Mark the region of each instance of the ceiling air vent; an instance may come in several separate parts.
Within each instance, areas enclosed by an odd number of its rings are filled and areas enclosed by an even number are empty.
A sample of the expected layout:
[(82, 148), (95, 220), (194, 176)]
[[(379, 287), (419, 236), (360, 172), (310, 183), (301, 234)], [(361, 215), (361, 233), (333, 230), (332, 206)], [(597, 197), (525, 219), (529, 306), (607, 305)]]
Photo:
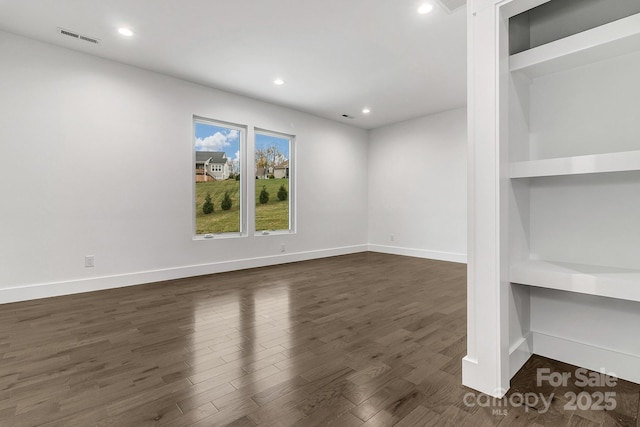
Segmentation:
[(455, 11), (460, 8), (464, 7), (466, 4), (466, 0), (435, 0), (449, 13), (451, 13)]
[(60, 28), (58, 28), (59, 35), (60, 34), (69, 37), (88, 42), (95, 44), (99, 44), (100, 43), (99, 39), (92, 37), (82, 35), (76, 32)]

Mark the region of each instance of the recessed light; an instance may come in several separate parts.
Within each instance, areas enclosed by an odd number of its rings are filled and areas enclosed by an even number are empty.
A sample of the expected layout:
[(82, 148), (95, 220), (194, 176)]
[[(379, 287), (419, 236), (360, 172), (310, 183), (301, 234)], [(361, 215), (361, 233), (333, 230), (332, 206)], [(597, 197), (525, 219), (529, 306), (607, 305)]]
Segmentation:
[(368, 114), (372, 111), (368, 108), (363, 108), (362, 111), (363, 114)]
[(128, 37), (132, 37), (134, 34), (132, 30), (128, 28), (124, 27), (122, 27), (118, 29), (118, 33), (124, 36)]
[(285, 83), (283, 79), (279, 78), (278, 78), (276, 79), (275, 79), (273, 83), (276, 85), (280, 86), (284, 84)]
[(417, 10), (418, 13), (423, 15), (428, 13), (432, 11), (433, 10), (433, 6), (431, 4), (425, 3), (426, 4), (422, 4)]

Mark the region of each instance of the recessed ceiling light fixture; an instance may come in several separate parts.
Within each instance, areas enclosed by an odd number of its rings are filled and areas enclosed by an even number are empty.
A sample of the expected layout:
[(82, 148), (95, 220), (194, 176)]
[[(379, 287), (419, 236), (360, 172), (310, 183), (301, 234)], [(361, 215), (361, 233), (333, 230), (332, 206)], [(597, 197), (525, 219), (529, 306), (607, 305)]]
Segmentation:
[(118, 29), (118, 33), (126, 37), (132, 37), (134, 34), (134, 32), (130, 29), (126, 27), (121, 27)]
[(372, 111), (368, 108), (363, 108), (362, 111), (363, 114), (368, 114)]
[(433, 6), (431, 4), (425, 3), (424, 2), (417, 10), (417, 12), (422, 15), (427, 14), (433, 10)]
[(278, 86), (280, 86), (284, 84), (285, 83), (283, 79), (279, 78), (276, 78), (273, 83)]

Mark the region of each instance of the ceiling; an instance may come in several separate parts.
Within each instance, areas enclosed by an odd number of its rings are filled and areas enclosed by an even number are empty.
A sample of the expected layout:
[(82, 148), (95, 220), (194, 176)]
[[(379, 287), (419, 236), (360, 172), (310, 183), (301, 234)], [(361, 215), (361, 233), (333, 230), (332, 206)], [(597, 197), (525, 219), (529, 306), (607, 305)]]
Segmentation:
[[(421, 15), (416, 12), (421, 0), (192, 0), (0, 0), (0, 29), (190, 81), (303, 111), (368, 129), (466, 105), (466, 19), (464, 6), (450, 13), (436, 0), (432, 13)], [(57, 27), (101, 40), (98, 45), (58, 34)], [(136, 33), (131, 39), (118, 34), (117, 28), (128, 26)], [(286, 84), (279, 86), (272, 84), (275, 78), (282, 78)], [(364, 107), (370, 108), (371, 114), (362, 114)], [(342, 118), (343, 113), (354, 118)]]

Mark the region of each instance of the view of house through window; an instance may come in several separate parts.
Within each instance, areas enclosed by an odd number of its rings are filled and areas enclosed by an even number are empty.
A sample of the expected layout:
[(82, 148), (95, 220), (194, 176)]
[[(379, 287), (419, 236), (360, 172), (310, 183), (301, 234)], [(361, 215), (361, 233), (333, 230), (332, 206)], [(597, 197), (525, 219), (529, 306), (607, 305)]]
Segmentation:
[(293, 184), (292, 165), (293, 140), (291, 136), (265, 131), (255, 131), (255, 162), (254, 166), (255, 174), (255, 229), (257, 233), (275, 230), (292, 230), (292, 212)]
[(195, 234), (241, 233), (242, 216), (240, 174), (242, 142), (245, 136), (245, 130), (241, 127), (216, 122), (201, 118), (194, 118), (195, 176)]

